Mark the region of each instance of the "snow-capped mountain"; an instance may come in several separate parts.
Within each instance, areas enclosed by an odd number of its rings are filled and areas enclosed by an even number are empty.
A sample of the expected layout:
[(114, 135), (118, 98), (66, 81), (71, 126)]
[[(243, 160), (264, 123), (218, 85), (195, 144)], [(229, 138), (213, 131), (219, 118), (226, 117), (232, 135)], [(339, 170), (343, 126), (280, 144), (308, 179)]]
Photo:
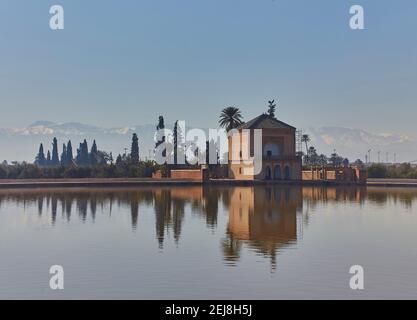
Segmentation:
[(140, 138), (141, 148), (141, 156), (145, 157), (149, 155), (149, 150), (154, 144), (153, 140), (155, 129), (155, 125), (140, 125), (129, 127), (106, 128), (85, 124), (73, 122), (65, 123), (56, 123), (48, 121), (38, 121), (26, 127), (20, 128), (4, 128), (0, 129), (0, 159), (10, 161), (32, 161), (36, 155), (40, 143), (43, 143), (45, 150), (51, 149), (53, 136), (58, 138), (59, 148), (70, 139), (75, 150), (79, 143), (86, 139), (90, 147), (94, 139), (97, 142), (99, 149), (111, 152), (116, 155), (125, 152), (125, 148), (130, 150), (131, 136), (135, 131)]
[(387, 159), (388, 152), (388, 162), (393, 162), (395, 153), (397, 161), (412, 161), (417, 159), (417, 139), (413, 137), (401, 134), (389, 133), (371, 133), (365, 130), (339, 127), (321, 127), (319, 128), (307, 128), (306, 133), (310, 135), (311, 141), (309, 144), (314, 146), (320, 153), (328, 154), (332, 153), (335, 149), (338, 154), (345, 156), (352, 160), (359, 159), (364, 159), (369, 150), (371, 150), (371, 161), (378, 161), (378, 151), (379, 153), (379, 160), (384, 163)]
[[(26, 127), (18, 128), (0, 128), (0, 161), (33, 161), (41, 142), (46, 150), (50, 149), (53, 137), (57, 137), (60, 147), (70, 139), (75, 150), (79, 143), (86, 139), (90, 146), (93, 140), (97, 141), (99, 149), (111, 152), (116, 155), (130, 149), (131, 136), (135, 131), (139, 137), (140, 151), (141, 157), (148, 157), (154, 146), (155, 125), (150, 124), (121, 127), (106, 128), (74, 122), (62, 123), (56, 123), (48, 121), (38, 121)], [(386, 161), (387, 151), (390, 163), (396, 152), (398, 161), (411, 161), (417, 159), (417, 139), (406, 135), (390, 133), (382, 133), (378, 134), (365, 131), (366, 130), (338, 127), (321, 127), (319, 128), (309, 128), (303, 131), (309, 134), (311, 139), (307, 146), (314, 146), (319, 153), (331, 154), (335, 148), (337, 153), (354, 161), (359, 158), (363, 160), (369, 149), (372, 149), (371, 156), (371, 161), (377, 161), (380, 150), (380, 161)], [(305, 144), (302, 149), (305, 150)]]
[(123, 128), (112, 128), (108, 129), (86, 124), (71, 122), (59, 124), (53, 122), (47, 121), (38, 121), (33, 123), (27, 127), (21, 128), (11, 128), (1, 129), (3, 133), (10, 136), (17, 135), (74, 135), (79, 136), (95, 134), (127, 134), (131, 130), (136, 128), (131, 128), (127, 127)]

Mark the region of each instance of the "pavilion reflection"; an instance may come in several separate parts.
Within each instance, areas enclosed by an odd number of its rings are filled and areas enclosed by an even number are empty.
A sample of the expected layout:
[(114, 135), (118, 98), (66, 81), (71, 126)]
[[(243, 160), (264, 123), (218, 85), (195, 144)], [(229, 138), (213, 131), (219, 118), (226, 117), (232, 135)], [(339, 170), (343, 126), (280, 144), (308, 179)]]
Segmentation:
[(301, 187), (269, 186), (255, 186), (251, 187), (242, 187), (231, 189), (229, 208), (229, 221), (225, 238), (222, 243), (224, 258), (228, 264), (235, 264), (239, 259), (242, 246), (243, 244), (260, 255), (270, 258), (272, 268), (275, 268), (276, 264), (277, 254), (280, 248), (296, 243), (303, 204)]

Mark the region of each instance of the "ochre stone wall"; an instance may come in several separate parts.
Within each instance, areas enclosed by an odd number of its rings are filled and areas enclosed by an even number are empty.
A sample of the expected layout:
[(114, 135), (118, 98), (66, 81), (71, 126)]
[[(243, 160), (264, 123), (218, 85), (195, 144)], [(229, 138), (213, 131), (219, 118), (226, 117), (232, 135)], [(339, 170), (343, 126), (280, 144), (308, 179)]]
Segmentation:
[(152, 178), (155, 179), (162, 179), (162, 172), (159, 170), (157, 171), (156, 172), (152, 174)]
[(171, 170), (171, 179), (186, 180), (198, 180), (200, 181), (204, 179), (204, 170)]
[(306, 170), (302, 171), (302, 180), (320, 180), (339, 181), (359, 183), (366, 183), (366, 172), (360, 168), (354, 167), (346, 167), (337, 169), (323, 168), (317, 167), (310, 170)]

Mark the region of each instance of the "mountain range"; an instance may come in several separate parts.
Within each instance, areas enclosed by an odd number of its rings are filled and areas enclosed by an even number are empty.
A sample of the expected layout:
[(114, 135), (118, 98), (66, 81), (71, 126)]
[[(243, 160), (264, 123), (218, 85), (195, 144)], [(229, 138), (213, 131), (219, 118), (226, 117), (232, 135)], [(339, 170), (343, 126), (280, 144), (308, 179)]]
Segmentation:
[(394, 162), (394, 157), (397, 162), (410, 162), (417, 159), (417, 138), (403, 134), (391, 133), (373, 133), (360, 129), (337, 127), (327, 127), (311, 128), (311, 127), (304, 131), (309, 134), (311, 138), (310, 144), (315, 146), (319, 153), (330, 154), (335, 150), (340, 155), (347, 157), (351, 160), (360, 159), (365, 162), (365, 157), (370, 149), (371, 162)]
[[(58, 123), (47, 121), (38, 121), (26, 127), (18, 128), (0, 128), (0, 160), (15, 161), (33, 161), (41, 142), (46, 150), (50, 149), (53, 137), (57, 137), (60, 149), (64, 142), (71, 140), (74, 148), (86, 138), (90, 146), (94, 138), (97, 142), (99, 149), (111, 152), (116, 155), (130, 149), (130, 143), (131, 135), (135, 132), (139, 135), (140, 153), (142, 158), (149, 156), (154, 145), (155, 125), (148, 124), (122, 127), (107, 128), (74, 122)], [(393, 162), (395, 153), (397, 161), (412, 161), (417, 159), (417, 138), (405, 135), (392, 133), (373, 133), (360, 129), (337, 127), (322, 127), (316, 128), (310, 127), (302, 131), (309, 134), (311, 139), (307, 146), (314, 146), (319, 153), (330, 155), (335, 149), (338, 154), (351, 160), (361, 159), (364, 161), (369, 149), (371, 149), (371, 161), (378, 161), (378, 151), (380, 151), (379, 160), (385, 162), (388, 154), (388, 161)], [(305, 152), (305, 144), (302, 148)]]

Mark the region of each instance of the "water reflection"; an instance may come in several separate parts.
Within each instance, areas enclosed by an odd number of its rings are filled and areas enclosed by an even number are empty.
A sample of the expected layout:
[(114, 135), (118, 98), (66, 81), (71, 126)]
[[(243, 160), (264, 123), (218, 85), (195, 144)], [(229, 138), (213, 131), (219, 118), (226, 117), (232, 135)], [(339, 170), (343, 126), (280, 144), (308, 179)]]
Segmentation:
[(239, 259), (243, 243), (260, 255), (270, 258), (272, 267), (275, 268), (277, 251), (282, 247), (297, 242), (297, 219), (298, 215), (301, 211), (303, 203), (302, 198), (302, 191), (301, 187), (272, 187), (254, 186), (256, 187), (236, 188), (231, 191), (229, 207), (229, 220), (226, 237), (222, 243), (225, 262), (226, 261), (233, 264)]
[[(208, 228), (221, 233), (220, 248), (226, 264), (234, 265), (240, 260), (243, 246), (256, 254), (269, 259), (272, 269), (276, 267), (280, 249), (296, 244), (302, 235), (303, 227), (309, 224), (309, 213), (324, 203), (332, 202), (356, 204), (362, 206), (366, 203), (378, 206), (383, 206), (390, 202), (411, 208), (417, 197), (417, 190), (409, 189), (395, 189), (339, 187), (252, 186), (254, 187), (197, 187), (175, 188), (82, 189), (20, 190), (0, 190), (0, 207), (23, 206), (25, 213), (33, 211), (37, 212), (38, 218), (48, 217), (51, 226), (55, 226), (58, 222), (72, 223), (74, 214), (83, 223), (96, 221), (97, 214), (112, 216), (113, 210), (117, 213), (123, 208), (127, 208), (130, 215), (132, 232), (136, 232), (141, 219), (141, 210), (154, 211), (155, 235), (159, 248), (163, 249), (168, 234), (173, 235), (173, 239), (178, 246), (185, 221), (189, 214), (199, 217)], [(226, 227), (218, 227), (219, 212), (226, 211), (227, 219)]]

